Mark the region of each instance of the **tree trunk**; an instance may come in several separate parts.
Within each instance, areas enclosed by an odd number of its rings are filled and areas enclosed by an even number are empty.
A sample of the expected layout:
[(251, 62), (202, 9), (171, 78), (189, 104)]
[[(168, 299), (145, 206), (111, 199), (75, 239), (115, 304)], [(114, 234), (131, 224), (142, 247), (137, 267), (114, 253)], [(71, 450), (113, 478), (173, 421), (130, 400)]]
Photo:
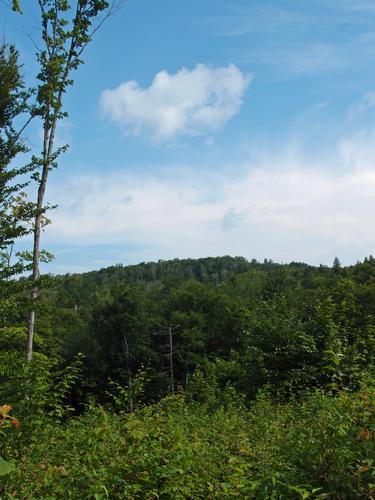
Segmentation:
[[(43, 210), (44, 198), (48, 176), (50, 160), (53, 146), (56, 123), (57, 120), (54, 118), (51, 129), (49, 129), (49, 110), (47, 117), (45, 120), (44, 131), (43, 154), (43, 167), (42, 174), (38, 190), (37, 203), (36, 209), (37, 213), (34, 225), (33, 258), (33, 270), (32, 275), (33, 287), (31, 293), (31, 300), (32, 306), (34, 306), (33, 302), (38, 298), (38, 289), (37, 284), (40, 274), (39, 264), (40, 258), (40, 243), (42, 216)], [(35, 310), (33, 307), (29, 317), (27, 344), (27, 361), (31, 362), (33, 354), (33, 345), (35, 325)]]
[(173, 359), (173, 336), (171, 327), (169, 327), (169, 332), (170, 354), (169, 352), (170, 360), (170, 376), (171, 392), (172, 397), (174, 394), (174, 378)]

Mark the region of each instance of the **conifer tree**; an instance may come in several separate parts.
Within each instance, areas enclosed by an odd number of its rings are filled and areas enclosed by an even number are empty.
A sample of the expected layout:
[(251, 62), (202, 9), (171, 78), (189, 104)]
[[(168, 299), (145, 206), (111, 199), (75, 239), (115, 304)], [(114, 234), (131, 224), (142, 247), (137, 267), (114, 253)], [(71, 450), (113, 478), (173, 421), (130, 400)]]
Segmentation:
[(0, 48), (0, 281), (7, 280), (23, 271), (22, 260), (14, 260), (14, 244), (16, 239), (23, 236), (29, 232), (31, 228), (30, 224), (34, 213), (32, 203), (27, 202), (24, 190), (27, 184), (26, 174), (33, 168), (29, 165), (19, 166), (19, 155), (27, 151), (22, 134), (32, 117), (30, 113), (25, 123), (18, 131), (14, 122), (30, 111), (28, 105), (29, 92), (25, 90), (18, 61), (18, 53), (13, 45), (3, 44)]

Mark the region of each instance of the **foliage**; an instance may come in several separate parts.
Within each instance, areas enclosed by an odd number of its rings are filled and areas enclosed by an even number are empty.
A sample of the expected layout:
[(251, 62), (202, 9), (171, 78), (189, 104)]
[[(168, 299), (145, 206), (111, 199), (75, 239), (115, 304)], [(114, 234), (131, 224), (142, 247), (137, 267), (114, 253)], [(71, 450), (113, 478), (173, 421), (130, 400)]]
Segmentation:
[(333, 397), (317, 392), (287, 403), (273, 403), (266, 394), (261, 395), (249, 410), (236, 406), (218, 405), (215, 411), (208, 411), (205, 405), (185, 402), (183, 396), (169, 397), (134, 413), (118, 415), (106, 412), (101, 407), (91, 407), (86, 415), (71, 420), (64, 424), (48, 424), (39, 431), (39, 438), (32, 448), (21, 452), (22, 459), (16, 471), (7, 477), (1, 494), (11, 493), (14, 498), (109, 498), (144, 499), (169, 498), (283, 498), (288, 499), (319, 498), (338, 498), (342, 499), (369, 498), (374, 492), (374, 391), (369, 391), (351, 395), (343, 394)]
[[(49, 346), (54, 343), (54, 355), (59, 355), (68, 361), (81, 351), (85, 354), (84, 368), (85, 378), (79, 391), (82, 404), (93, 396), (103, 403), (107, 401), (108, 380), (125, 387), (142, 364), (150, 369), (150, 381), (147, 385), (145, 397), (147, 401), (154, 401), (168, 392), (169, 380), (168, 337), (156, 333), (173, 329), (173, 367), (176, 386), (185, 388), (195, 370), (213, 362), (216, 366), (216, 376), (221, 386), (230, 385), (251, 400), (263, 385), (270, 385), (278, 397), (288, 397), (296, 391), (313, 388), (357, 390), (375, 375), (375, 321), (375, 265), (372, 259), (348, 268), (315, 268), (303, 264), (277, 265), (268, 261), (264, 264), (226, 257), (216, 259), (178, 260), (128, 267), (117, 266), (96, 272), (54, 277), (40, 299), (39, 332)], [(184, 278), (195, 268), (200, 270), (201, 281)], [(225, 277), (217, 283), (213, 282), (210, 273), (214, 268), (216, 275)], [(176, 271), (174, 284), (171, 268)], [(153, 269), (154, 281), (149, 269)]]
[[(81, 57), (84, 50), (91, 40), (94, 34), (111, 12), (108, 0), (78, 0), (71, 2), (67, 0), (39, 0), (42, 47), (36, 54), (39, 67), (37, 81), (35, 115), (40, 117), (43, 136), (40, 156), (33, 155), (31, 163), (34, 169), (33, 178), (38, 187), (33, 224), (32, 279), (31, 299), (33, 303), (37, 298), (40, 273), (39, 267), (41, 259), (40, 244), (41, 232), (46, 211), (55, 207), (45, 204), (44, 198), (50, 171), (57, 167), (59, 155), (67, 150), (67, 145), (55, 148), (55, 136), (58, 122), (68, 114), (63, 110), (63, 97), (68, 89), (73, 83), (72, 74), (83, 62)], [(27, 360), (31, 361), (33, 354), (33, 341), (35, 325), (35, 306), (30, 313), (27, 346)], [(104, 11), (108, 11), (96, 27), (95, 22)], [(15, 2), (12, 7), (16, 11), (20, 11), (20, 2)]]
[(142, 400), (144, 396), (146, 384), (150, 381), (147, 375), (147, 370), (142, 367), (133, 376), (128, 378), (128, 383), (124, 386), (112, 381), (110, 383), (111, 391), (107, 393), (112, 400), (113, 400), (114, 406), (117, 412), (122, 413), (132, 412), (138, 407), (142, 406)]
[[(52, 257), (40, 249), (40, 235), (49, 207), (44, 201), (48, 177), (66, 146), (55, 148), (56, 124), (66, 116), (62, 97), (73, 83), (72, 74), (82, 63), (81, 54), (114, 6), (105, 0), (39, 0), (42, 47), (37, 56), (39, 67), (36, 92), (24, 90), (16, 49), (10, 45), (0, 45), (0, 448), (1, 498), (140, 498), (256, 498), (285, 499), (332, 498), (342, 499), (375, 497), (374, 443), (375, 309), (375, 259), (371, 256), (355, 266), (343, 267), (336, 256), (332, 267), (315, 267), (302, 263), (278, 264), (229, 256), (152, 262), (126, 267), (119, 265), (89, 273), (40, 279), (39, 263)], [(22, 136), (27, 124), (37, 116), (41, 121), (44, 143), (28, 165), (19, 166), (26, 149)], [(32, 232), (34, 236), (33, 252), (15, 252), (17, 239)], [(38, 189), (36, 205), (29, 202), (24, 191), (31, 177)], [(21, 13), (22, 1), (11, 0), (13, 11)], [(22, 354), (27, 336), (28, 364)], [(32, 280), (17, 276), (32, 270)], [(29, 313), (29, 331), (22, 325)], [(37, 99), (34, 106), (29, 105), (32, 94)], [(38, 291), (47, 280), (50, 286)], [(26, 116), (25, 125), (16, 128)], [(17, 419), (9, 413), (13, 407)]]
[(1, 283), (0, 290), (0, 302), (3, 295), (12, 296), (11, 285), (7, 286), (7, 282), (14, 276), (21, 273), (27, 267), (21, 255), (16, 253), (14, 249), (15, 240), (29, 233), (32, 228), (31, 224), (34, 214), (34, 205), (28, 201), (24, 190), (28, 183), (27, 175), (32, 171), (33, 167), (29, 165), (19, 166), (21, 156), (27, 151), (22, 134), (30, 119), (30, 117), (23, 126), (16, 127), (29, 110), (28, 100), (31, 93), (25, 90), (18, 59), (19, 55), (14, 46), (3, 43), (0, 47), (0, 279)]
[[(12, 408), (10, 405), (2, 405), (0, 408), (0, 436), (4, 434), (4, 429), (12, 426), (13, 424), (17, 428), (19, 428), (20, 424), (18, 420), (14, 417), (9, 414)], [(10, 473), (14, 470), (14, 465), (6, 461), (0, 457), (0, 476)]]
[[(13, 405), (22, 425), (17, 431), (13, 426), (0, 436), (3, 459), (16, 468), (6, 475), (2, 494), (20, 498), (205, 498), (369, 498), (374, 492), (374, 389), (374, 332), (375, 262), (373, 258), (352, 267), (315, 268), (301, 264), (248, 263), (219, 258), (197, 263), (201, 280), (185, 279), (195, 265), (193, 260), (163, 263), (166, 274), (156, 273), (155, 280), (141, 281), (133, 266), (127, 279), (127, 268), (118, 267), (80, 275), (51, 277), (39, 300), (35, 358), (31, 364), (24, 363), (22, 353), (26, 334), (16, 309), (9, 308), (1, 330), (2, 340), (0, 383), (0, 402)], [(168, 338), (160, 334), (173, 329), (173, 367), (177, 397), (166, 397), (170, 380)], [(203, 272), (205, 264), (224, 280)], [(74, 358), (79, 352), (85, 353), (76, 365)], [(175, 267), (176, 277), (169, 269)]]

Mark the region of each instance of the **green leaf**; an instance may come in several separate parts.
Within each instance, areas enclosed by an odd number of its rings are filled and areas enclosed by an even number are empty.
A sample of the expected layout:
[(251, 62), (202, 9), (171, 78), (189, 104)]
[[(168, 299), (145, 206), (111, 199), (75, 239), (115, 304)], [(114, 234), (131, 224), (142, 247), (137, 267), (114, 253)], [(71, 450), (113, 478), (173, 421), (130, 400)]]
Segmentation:
[(16, 12), (21, 13), (21, 8), (19, 0), (13, 0), (12, 3), (12, 10)]
[(11, 464), (0, 457), (0, 476), (5, 475), (13, 471), (15, 468), (13, 464)]

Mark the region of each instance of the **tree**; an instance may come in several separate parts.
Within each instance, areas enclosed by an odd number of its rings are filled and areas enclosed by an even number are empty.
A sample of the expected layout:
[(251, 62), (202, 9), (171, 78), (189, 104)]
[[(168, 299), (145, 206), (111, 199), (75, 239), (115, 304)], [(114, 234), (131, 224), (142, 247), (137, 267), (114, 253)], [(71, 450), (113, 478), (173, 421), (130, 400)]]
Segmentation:
[(333, 266), (332, 267), (335, 273), (337, 273), (339, 272), (341, 268), (341, 264), (339, 258), (337, 257), (335, 257), (333, 262)]
[[(13, 279), (28, 268), (29, 262), (25, 261), (22, 254), (15, 251), (15, 244), (17, 239), (31, 232), (33, 218), (35, 214), (33, 203), (28, 201), (24, 189), (30, 180), (27, 176), (32, 170), (32, 165), (19, 165), (22, 154), (27, 152), (23, 137), (23, 132), (32, 118), (28, 102), (31, 93), (25, 90), (18, 61), (18, 53), (14, 46), (4, 43), (0, 48), (0, 319), (0, 328), (13, 325), (14, 319), (20, 309), (19, 304), (19, 297), (23, 295), (26, 283), (17, 281)], [(25, 123), (17, 129), (16, 124), (22, 123), (22, 119)]]
[(34, 213), (32, 204), (27, 202), (25, 194), (23, 190), (28, 183), (24, 176), (31, 171), (32, 166), (18, 166), (17, 156), (28, 151), (22, 139), (22, 134), (29, 121), (30, 117), (20, 130), (16, 130), (15, 121), (21, 117), (28, 109), (28, 100), (29, 94), (24, 88), (18, 61), (18, 53), (14, 46), (3, 44), (0, 48), (0, 280), (6, 280), (13, 276), (22, 272), (23, 268), (20, 261), (12, 265), (13, 248), (16, 239), (25, 235), (30, 231), (30, 223)]
[[(40, 242), (43, 217), (47, 210), (53, 207), (45, 206), (45, 194), (49, 174), (52, 169), (56, 168), (59, 155), (66, 150), (67, 146), (55, 148), (55, 135), (58, 122), (68, 115), (63, 109), (63, 97), (69, 86), (73, 84), (72, 74), (83, 62), (81, 58), (82, 53), (91, 40), (93, 35), (113, 11), (114, 5), (105, 0), (37, 0), (40, 10), (43, 48), (37, 52), (37, 58), (40, 70), (37, 76), (38, 81), (36, 113), (41, 120), (43, 133), (43, 142), (40, 156), (33, 156), (32, 164), (35, 169), (34, 178), (38, 186), (35, 217), (33, 229), (32, 281), (33, 285), (31, 296), (33, 302), (38, 296), (38, 284), (40, 276)], [(33, 351), (33, 340), (35, 324), (35, 309), (33, 306), (29, 320), (27, 347), (27, 359), (31, 362)], [(20, 11), (20, 4), (17, 0), (13, 5), (14, 10)]]
[[(155, 361), (156, 354), (152, 349), (150, 327), (149, 311), (142, 288), (124, 284), (118, 286), (113, 292), (113, 296), (104, 304), (96, 308), (93, 313), (90, 336), (91, 342), (90, 350), (87, 354), (87, 358), (92, 360), (94, 368), (94, 375), (100, 380), (99, 384), (107, 384), (108, 378), (117, 383), (125, 382), (131, 392), (134, 376), (137, 371)], [(130, 409), (133, 409), (132, 399), (130, 399)]]
[[(29, 232), (31, 228), (30, 223), (33, 216), (33, 204), (27, 202), (23, 190), (28, 181), (19, 179), (30, 171), (30, 166), (18, 166), (18, 158), (21, 153), (25, 153), (27, 149), (22, 139), (22, 134), (31, 118), (17, 131), (15, 123), (27, 111), (29, 93), (25, 91), (18, 61), (18, 53), (14, 46), (3, 43), (0, 47), (0, 329), (2, 344), (1, 354), (2, 358), (7, 350), (7, 341), (13, 342), (19, 335), (19, 331), (8, 327), (9, 317), (15, 314), (17, 292), (20, 288), (20, 283), (16, 283), (11, 279), (21, 273), (24, 269), (23, 261), (20, 256), (14, 258), (14, 245), (16, 240)], [(18, 421), (9, 415), (11, 406), (0, 406), (0, 428), (13, 424), (19, 425)], [(14, 468), (0, 457), (0, 476), (9, 472)], [(1, 372), (2, 376), (10, 360), (6, 359), (1, 359)]]
[[(203, 361), (207, 357), (220, 357), (227, 358), (231, 352), (241, 350), (244, 339), (244, 332), (245, 310), (236, 300), (228, 296), (218, 287), (194, 281), (189, 281), (171, 291), (170, 295), (165, 304), (164, 316), (167, 320), (165, 326), (174, 326), (175, 332), (173, 339), (173, 349), (174, 355), (173, 370), (176, 383), (186, 383), (186, 377), (194, 371)], [(165, 347), (165, 337), (159, 347), (162, 352)], [(167, 343), (168, 348), (171, 342)], [(164, 329), (168, 332), (168, 328)]]

